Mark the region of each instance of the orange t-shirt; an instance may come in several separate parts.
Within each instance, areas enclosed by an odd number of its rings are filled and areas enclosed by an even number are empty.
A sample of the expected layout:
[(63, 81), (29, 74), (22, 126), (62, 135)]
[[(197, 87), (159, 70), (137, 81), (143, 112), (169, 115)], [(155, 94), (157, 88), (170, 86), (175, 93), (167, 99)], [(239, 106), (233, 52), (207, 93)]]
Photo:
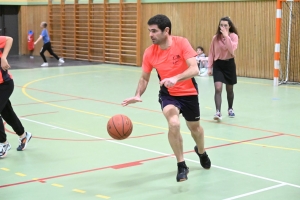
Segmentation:
[[(168, 49), (164, 50), (160, 49), (159, 45), (154, 44), (147, 48), (144, 53), (143, 60), (142, 68), (146, 73), (150, 73), (154, 67), (157, 71), (159, 80), (172, 77), (184, 72), (188, 67), (186, 60), (193, 57), (197, 55), (195, 51), (190, 44), (187, 39), (182, 37), (176, 36), (172, 36), (172, 45)], [(165, 86), (161, 86), (160, 93), (164, 93), (173, 96), (183, 96), (198, 95), (198, 91), (197, 84), (194, 78), (193, 78), (177, 82), (174, 86), (170, 88), (166, 88)]]
[[(9, 70), (5, 71), (3, 70), (1, 66), (1, 59), (0, 60), (0, 84), (6, 81), (8, 81), (12, 79), (12, 75), (7, 71)], [(6, 37), (4, 36), (0, 36), (0, 59), (2, 56), (2, 55), (4, 48), (6, 44)]]

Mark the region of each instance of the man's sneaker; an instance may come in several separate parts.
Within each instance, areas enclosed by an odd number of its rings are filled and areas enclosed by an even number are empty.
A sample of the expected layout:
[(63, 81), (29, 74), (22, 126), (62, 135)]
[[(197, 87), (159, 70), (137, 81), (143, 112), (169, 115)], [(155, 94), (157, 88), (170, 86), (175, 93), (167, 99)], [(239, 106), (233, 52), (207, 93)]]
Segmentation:
[(64, 63), (65, 62), (62, 57), (61, 59), (60, 57), (59, 62), (60, 63)]
[(17, 151), (21, 151), (25, 150), (26, 147), (32, 136), (33, 135), (29, 132), (26, 132), (26, 136), (23, 138), (19, 138), (19, 143), (20, 145), (18, 146)]
[(180, 182), (185, 181), (189, 178), (187, 176), (189, 172), (189, 168), (188, 167), (184, 167), (178, 166), (178, 170), (176, 180), (177, 178), (177, 182)]
[(206, 152), (202, 153), (204, 154), (199, 154), (198, 151), (198, 147), (196, 146), (195, 145), (194, 149), (197, 154), (199, 157), (201, 166), (206, 169), (210, 169), (211, 165), (211, 162)]
[(11, 148), (11, 145), (9, 143), (5, 144), (4, 143), (0, 143), (0, 158), (2, 158), (6, 156), (8, 152)]
[(235, 116), (235, 114), (232, 108), (228, 110), (228, 114), (230, 118), (234, 118)]
[(222, 120), (222, 116), (220, 112), (218, 110), (214, 116), (214, 120), (221, 121)]
[(44, 63), (40, 66), (44, 67), (48, 67), (48, 63)]

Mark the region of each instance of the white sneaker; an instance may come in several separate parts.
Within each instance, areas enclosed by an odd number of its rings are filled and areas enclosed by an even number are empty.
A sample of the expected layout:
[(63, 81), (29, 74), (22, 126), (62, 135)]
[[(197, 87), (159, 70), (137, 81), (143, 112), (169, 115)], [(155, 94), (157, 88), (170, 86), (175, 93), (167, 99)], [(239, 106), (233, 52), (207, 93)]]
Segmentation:
[(228, 110), (228, 114), (230, 118), (234, 118), (235, 116), (235, 114), (232, 108)]
[(59, 62), (60, 63), (64, 63), (65, 62), (62, 57), (61, 59), (60, 57)]
[(34, 59), (34, 56), (30, 56), (30, 59)]
[(0, 158), (2, 158), (6, 156), (8, 152), (11, 148), (11, 145), (9, 143), (5, 144), (4, 143), (0, 143)]
[(44, 63), (40, 66), (44, 67), (48, 67), (48, 63)]
[(19, 138), (19, 145), (17, 149), (17, 151), (23, 151), (26, 147), (32, 136), (33, 135), (29, 132), (25, 132), (26, 136), (23, 138)]
[(221, 121), (222, 120), (222, 116), (220, 112), (218, 110), (214, 116), (214, 120)]

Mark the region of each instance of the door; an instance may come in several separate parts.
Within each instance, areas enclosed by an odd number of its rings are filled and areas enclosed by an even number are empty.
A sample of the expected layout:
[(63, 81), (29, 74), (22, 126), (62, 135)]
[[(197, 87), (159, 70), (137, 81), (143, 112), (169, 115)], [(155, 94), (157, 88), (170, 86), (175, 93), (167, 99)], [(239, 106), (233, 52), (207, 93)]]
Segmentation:
[(1, 5), (0, 8), (0, 35), (5, 36), (9, 36), (13, 38), (14, 40), (12, 47), (10, 51), (10, 55), (19, 55), (19, 37), (18, 32), (19, 34), (18, 25), (18, 15), (20, 7), (18, 6), (11, 6)]

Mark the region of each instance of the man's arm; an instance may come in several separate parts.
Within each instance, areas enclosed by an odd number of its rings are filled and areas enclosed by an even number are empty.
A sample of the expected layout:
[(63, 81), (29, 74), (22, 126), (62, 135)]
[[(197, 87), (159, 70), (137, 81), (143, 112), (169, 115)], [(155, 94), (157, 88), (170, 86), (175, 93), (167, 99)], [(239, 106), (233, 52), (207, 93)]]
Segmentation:
[(183, 73), (179, 74), (176, 76), (178, 80), (177, 83), (178, 81), (182, 81), (188, 79), (189, 79), (197, 75), (198, 75), (199, 71), (195, 57), (193, 57), (188, 59), (187, 58), (186, 62), (188, 66), (188, 70), (187, 68)]
[(41, 34), (38, 39), (37, 39), (35, 43), (34, 41), (34, 45), (36, 45), (43, 37)]
[(6, 44), (3, 51), (2, 55), (1, 59), (2, 58), (6, 59), (10, 50), (12, 46), (13, 40), (13, 38), (9, 37), (6, 36)]
[(150, 77), (150, 73), (146, 73), (145, 71), (142, 71), (142, 74), (138, 83), (138, 86), (134, 97), (133, 97), (123, 100), (122, 105), (125, 106), (126, 106), (130, 104), (138, 102), (142, 102), (141, 97), (142, 95), (145, 91), (147, 87)]
[(145, 73), (147, 72), (142, 71), (142, 74), (139, 81), (138, 86), (136, 91), (135, 96), (141, 97), (143, 93), (144, 93), (147, 87), (150, 77), (150, 73)]
[(163, 79), (160, 83), (161, 87), (163, 85), (168, 88), (173, 87), (177, 82), (192, 78), (193, 77), (199, 74), (199, 69), (197, 65), (197, 62), (195, 57), (191, 57), (186, 60), (188, 67), (184, 72), (173, 77)]

